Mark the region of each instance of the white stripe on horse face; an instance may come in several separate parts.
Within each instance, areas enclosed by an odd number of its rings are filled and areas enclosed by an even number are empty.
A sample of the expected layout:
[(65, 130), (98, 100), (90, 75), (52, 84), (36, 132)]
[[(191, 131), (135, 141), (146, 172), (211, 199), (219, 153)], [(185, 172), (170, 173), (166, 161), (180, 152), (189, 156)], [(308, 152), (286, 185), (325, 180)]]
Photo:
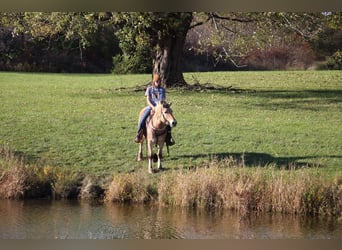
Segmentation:
[[(166, 122), (167, 120), (168, 125), (171, 127), (175, 127), (177, 124), (177, 122), (174, 118), (171, 111), (171, 113), (162, 112), (162, 115), (165, 120)], [(170, 120), (167, 119), (167, 115), (168, 116), (170, 117), (170, 115), (172, 119)]]
[(177, 121), (175, 120), (171, 120), (169, 123), (170, 127), (175, 127), (177, 125)]

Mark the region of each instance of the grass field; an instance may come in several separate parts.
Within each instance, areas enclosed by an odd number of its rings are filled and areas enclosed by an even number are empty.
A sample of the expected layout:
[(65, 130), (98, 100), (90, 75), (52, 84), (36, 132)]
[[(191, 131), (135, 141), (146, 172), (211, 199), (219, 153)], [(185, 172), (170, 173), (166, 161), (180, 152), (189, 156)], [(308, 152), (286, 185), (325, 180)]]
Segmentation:
[[(219, 160), (229, 158), (248, 166), (263, 166), (271, 164), (278, 166), (319, 167), (328, 175), (341, 174), (342, 158), (342, 71), (285, 71), (283, 72), (238, 72), (186, 73), (185, 78), (190, 83), (198, 82), (209, 87), (191, 91), (183, 89), (168, 90), (167, 99), (173, 102), (173, 109), (179, 125), (172, 131), (177, 144), (171, 148), (171, 156), (164, 158), (164, 165), (167, 169), (195, 167), (213, 159)], [(117, 171), (126, 172), (141, 168), (146, 168), (146, 162), (136, 163), (137, 146), (133, 140), (136, 132), (137, 116), (141, 108), (145, 106), (144, 89), (150, 79), (150, 75), (89, 75), (0, 73), (0, 145), (8, 145), (18, 154), (24, 155), (29, 162), (37, 162), (52, 166), (62, 166), (98, 175), (110, 174)]]
[(150, 75), (95, 75), (0, 73), (0, 198), (39, 197), (98, 197), (104, 194), (105, 200), (123, 202), (128, 201), (139, 202), (156, 201), (160, 204), (190, 207), (220, 207), (242, 211), (272, 211), (307, 214), (326, 213), (341, 216), (342, 196), (342, 128), (342, 71), (284, 71), (280, 72), (238, 72), (186, 73), (185, 77), (192, 88), (167, 90), (167, 96), (172, 105), (178, 124), (172, 131), (177, 144), (171, 148), (171, 156), (164, 158), (164, 167), (167, 171), (152, 176), (147, 174), (147, 163), (136, 161), (137, 145), (133, 141), (136, 131), (138, 111), (145, 105), (144, 90), (150, 79)]

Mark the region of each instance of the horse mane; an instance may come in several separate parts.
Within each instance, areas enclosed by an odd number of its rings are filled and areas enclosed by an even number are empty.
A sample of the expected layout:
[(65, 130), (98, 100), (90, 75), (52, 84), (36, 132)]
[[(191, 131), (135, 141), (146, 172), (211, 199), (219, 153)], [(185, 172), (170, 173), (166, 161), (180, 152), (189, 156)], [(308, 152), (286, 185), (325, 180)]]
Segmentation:
[(155, 108), (155, 115), (157, 115), (159, 117), (161, 114), (163, 106), (164, 108), (164, 103), (166, 102), (162, 101), (160, 102), (158, 102)]
[(171, 103), (169, 103), (165, 101), (161, 101), (157, 103), (154, 110), (155, 111), (154, 115), (155, 113), (156, 117), (161, 117), (163, 108), (166, 108), (172, 110), (170, 109)]
[(162, 107), (166, 108), (170, 108), (171, 104), (172, 103), (168, 103), (168, 102), (164, 100), (157, 103), (158, 104), (162, 105)]
[(160, 116), (161, 112), (163, 107), (162, 102), (158, 102), (154, 110), (154, 114), (158, 116)]

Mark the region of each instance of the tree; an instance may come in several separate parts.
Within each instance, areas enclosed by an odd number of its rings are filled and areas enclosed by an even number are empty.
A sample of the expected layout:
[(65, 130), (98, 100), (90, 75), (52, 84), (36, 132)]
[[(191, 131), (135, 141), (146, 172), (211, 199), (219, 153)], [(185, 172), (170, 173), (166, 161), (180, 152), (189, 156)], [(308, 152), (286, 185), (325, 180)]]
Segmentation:
[(193, 17), (193, 13), (176, 13), (144, 12), (140, 13), (136, 12), (130, 12), (128, 13), (117, 13), (113, 14), (113, 18), (114, 22), (119, 28), (116, 34), (119, 38), (121, 42), (121, 47), (126, 55), (129, 55), (143, 44), (146, 48), (146, 44), (150, 49), (152, 64), (152, 73), (159, 73), (163, 83), (167, 87), (171, 87), (184, 85), (185, 83), (183, 76), (181, 59), (187, 33), (190, 27)]

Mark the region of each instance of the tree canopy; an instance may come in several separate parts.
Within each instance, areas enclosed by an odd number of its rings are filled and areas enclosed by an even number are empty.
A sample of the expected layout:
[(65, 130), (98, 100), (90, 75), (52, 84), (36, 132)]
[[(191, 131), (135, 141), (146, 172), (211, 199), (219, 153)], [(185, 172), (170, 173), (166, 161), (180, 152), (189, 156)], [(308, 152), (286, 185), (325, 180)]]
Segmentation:
[[(337, 39), (342, 32), (342, 22), (341, 13), (298, 13), (276, 12), (241, 13), (199, 12), (97, 12), (69, 12), (65, 13), (59, 12), (46, 13), (34, 12), (22, 13), (0, 13), (0, 36), (2, 36), (0, 66), (7, 65), (20, 55), (24, 58), (40, 51), (49, 51), (51, 56), (47, 58), (41, 57), (43, 61), (51, 63), (54, 57), (69, 56), (73, 55), (73, 65), (79, 65), (79, 70), (83, 67), (89, 71), (89, 60), (101, 61), (101, 57), (107, 62), (107, 66), (102, 65), (108, 72), (114, 56), (114, 70), (121, 73), (130, 72), (148, 72), (160, 74), (165, 86), (169, 87), (182, 85), (186, 84), (183, 77), (183, 63), (184, 53), (200, 56), (206, 54), (214, 63), (225, 62), (231, 63), (234, 67), (242, 69), (253, 61), (268, 56), (278, 57), (284, 60), (294, 51), (310, 54), (313, 47), (318, 51), (320, 46), (328, 46), (320, 41), (329, 39), (334, 40), (333, 54), (341, 48), (341, 39)], [(18, 43), (24, 45), (19, 48)]]

